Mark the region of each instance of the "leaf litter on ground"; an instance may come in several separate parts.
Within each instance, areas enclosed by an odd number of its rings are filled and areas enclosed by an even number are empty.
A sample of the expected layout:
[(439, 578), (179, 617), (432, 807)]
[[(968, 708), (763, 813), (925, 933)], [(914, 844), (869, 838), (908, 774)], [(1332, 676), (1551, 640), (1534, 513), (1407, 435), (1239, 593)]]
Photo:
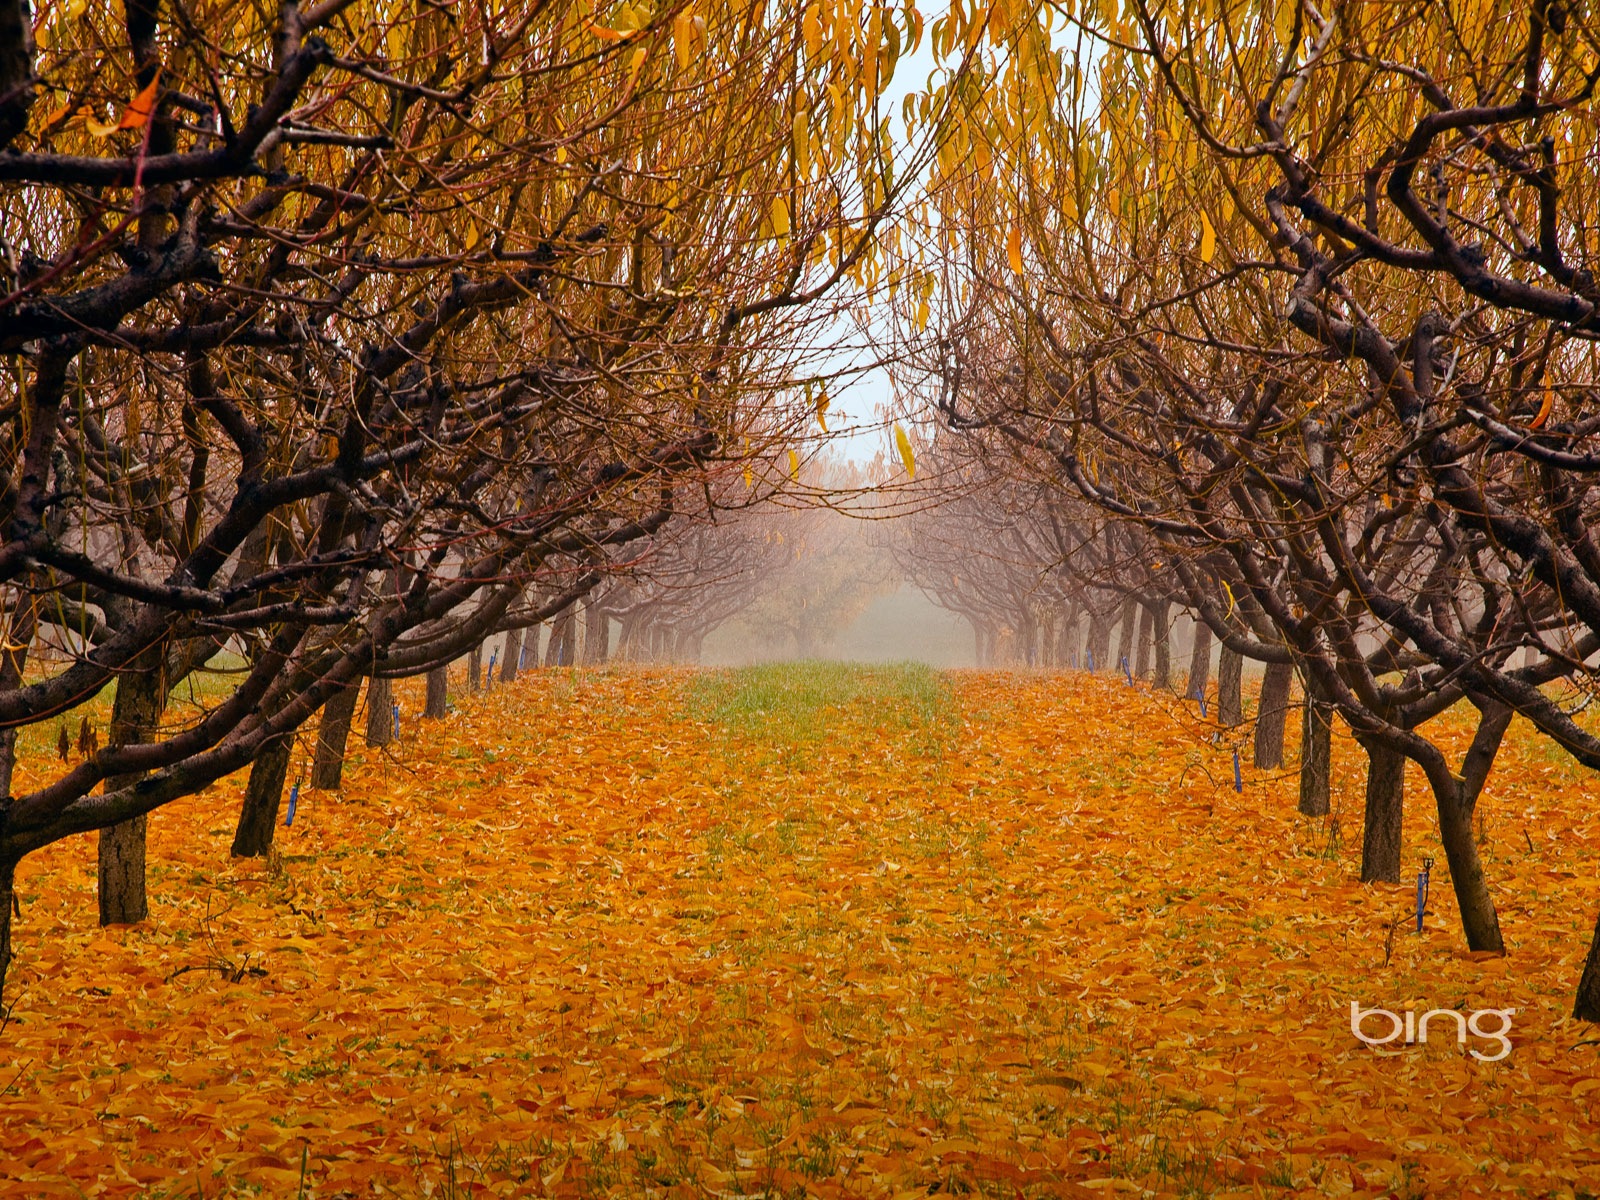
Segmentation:
[[(1587, 777), (1517, 726), (1490, 781), (1480, 835), (1511, 953), (1483, 962), (1464, 952), (1441, 866), (1423, 934), (1411, 930), (1412, 885), (1358, 884), (1362, 758), (1348, 737), (1336, 739), (1333, 816), (1299, 817), (1292, 774), (1252, 772), (1233, 790), (1230, 738), (1175, 698), (1098, 677), (800, 665), (717, 673), (615, 669), (543, 672), (460, 705), (447, 721), (411, 724), (398, 748), (354, 751), (341, 794), (306, 790), (270, 861), (227, 858), (243, 776), (154, 814), (150, 823), (151, 920), (137, 927), (94, 928), (94, 839), (69, 839), (23, 862), (11, 1024), (0, 1035), (0, 1192), (31, 1196), (930, 1196), (1576, 1195), (1600, 1175), (1595, 1032), (1566, 1018), (1599, 895), (1600, 822), (1580, 804)], [(1515, 1008), (1509, 1057), (1481, 1063), (1450, 1035), (1395, 1052), (1364, 1047), (1349, 1032), (1349, 1003), (1392, 1010)], [(1439, 843), (1420, 777), (1408, 781), (1407, 872)]]

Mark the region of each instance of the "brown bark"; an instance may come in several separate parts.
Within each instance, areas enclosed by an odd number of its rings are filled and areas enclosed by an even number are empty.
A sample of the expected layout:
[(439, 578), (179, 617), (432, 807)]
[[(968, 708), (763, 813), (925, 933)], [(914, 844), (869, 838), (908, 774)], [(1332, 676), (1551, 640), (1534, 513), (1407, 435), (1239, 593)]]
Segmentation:
[(574, 662), (574, 652), (576, 640), (576, 623), (577, 617), (575, 607), (569, 607), (558, 615), (552, 623), (544, 661), (545, 667), (571, 666)]
[(443, 719), (448, 713), (448, 690), (447, 667), (441, 666), (428, 672), (426, 678), (426, 701), (423, 716), (428, 719)]
[(482, 687), (482, 671), (483, 663), (481, 643), (472, 647), (468, 654), (467, 672), (469, 693), (478, 693)]
[(1299, 778), (1300, 788), (1299, 811), (1306, 816), (1325, 816), (1330, 812), (1331, 770), (1331, 706), (1317, 697), (1309, 686), (1303, 708), (1301, 755)]
[(148, 900), (146, 886), (146, 816), (142, 815), (101, 830), (98, 842), (98, 893), (99, 921), (101, 925), (138, 923), (148, 917)]
[[(14, 597), (4, 638), (0, 640), (0, 688), (10, 692), (21, 684), (30, 647), (37, 630), (38, 601), (30, 596), (19, 594)], [(9, 800), (15, 764), (15, 749), (18, 727), (12, 726), (0, 731), (0, 800)]]
[(520, 666), (523, 637), (523, 632), (520, 628), (509, 631), (505, 638), (503, 659), (501, 663), (500, 678), (501, 683), (510, 683), (516, 680)]
[(1361, 881), (1397, 883), (1401, 880), (1404, 775), (1405, 758), (1402, 753), (1377, 742), (1365, 746), (1369, 758), (1365, 801), (1363, 851)]
[(584, 641), (584, 662), (591, 665), (600, 665), (608, 662), (610, 651), (610, 619), (597, 603), (587, 606)]
[[(98, 850), (98, 904), (100, 925), (136, 923), (149, 916), (145, 874), (147, 817), (139, 816), (100, 831)], [(110, 746), (125, 746), (149, 741), (158, 725), (165, 698), (165, 643), (159, 642), (139, 654), (118, 678), (108, 739)], [(107, 777), (104, 787), (107, 794), (137, 782), (141, 774)]]
[(1081, 664), (1081, 654), (1083, 641), (1081, 620), (1082, 610), (1080, 604), (1074, 603), (1068, 607), (1059, 629), (1055, 651), (1055, 665), (1059, 668), (1078, 668)]
[(374, 678), (368, 681), (365, 740), (368, 747), (379, 747), (390, 744), (394, 739), (393, 693), (391, 681), (385, 678)]
[(1123, 601), (1120, 617), (1116, 662), (1110, 665), (1120, 671), (1125, 664), (1131, 669), (1135, 633), (1139, 615), (1139, 608), (1136, 600), (1129, 598)]
[(5, 984), (12, 957), (12, 917), (17, 903), (15, 895), (15, 862), (10, 860), (0, 860), (0, 1014), (4, 1013)]
[(1254, 732), (1253, 749), (1253, 763), (1259, 769), (1268, 770), (1277, 769), (1282, 765), (1284, 732), (1293, 670), (1289, 664), (1268, 663), (1264, 674)]
[(1223, 645), (1219, 654), (1217, 709), (1217, 719), (1225, 727), (1233, 727), (1241, 724), (1243, 719), (1242, 696), (1242, 686), (1243, 656)]
[[(1108, 617), (1092, 611), (1086, 648), (1084, 667), (1098, 671), (1106, 670), (1112, 665), (1110, 661), (1111, 623)], [(1089, 660), (1091, 656), (1093, 660), (1091, 665)]]
[(265, 857), (272, 845), (284, 786), (291, 758), (293, 739), (291, 735), (271, 742), (261, 750), (252, 766), (231, 851), (235, 857)]
[(1138, 609), (1138, 625), (1137, 629), (1136, 658), (1133, 672), (1135, 679), (1145, 679), (1149, 671), (1155, 636), (1155, 613), (1149, 606), (1140, 605)]
[(310, 785), (319, 789), (336, 790), (340, 788), (346, 748), (358, 698), (358, 684), (353, 683), (326, 701), (320, 717)]
[(1488, 702), (1481, 706), (1482, 716), (1459, 778), (1435, 763), (1428, 772), (1438, 810), (1441, 838), (1469, 950), (1504, 953), (1504, 945), (1493, 900), (1488, 888), (1479, 853), (1472, 820), (1477, 801), (1513, 712), (1509, 708)]
[(1196, 699), (1204, 699), (1209, 685), (1211, 654), (1213, 639), (1210, 627), (1198, 620), (1195, 625), (1186, 689), (1187, 695)]
[[(1578, 987), (1573, 1010), (1573, 1018), (1591, 1022), (1600, 1021), (1600, 920), (1598, 918)], [(0, 889), (4, 886), (5, 865), (0, 863)], [(0, 960), (0, 985), (3, 985), (3, 960)], [(0, 953), (4, 952), (4, 942), (0, 940)], [(0, 929), (0, 939), (4, 938), (4, 932)]]
[(1160, 601), (1152, 609), (1153, 667), (1153, 685), (1161, 689), (1171, 689), (1171, 650), (1170, 601)]
[(26, 128), (29, 111), (36, 95), (33, 70), (34, 42), (28, 4), (21, 0), (0, 0), (0, 150), (4, 148)]

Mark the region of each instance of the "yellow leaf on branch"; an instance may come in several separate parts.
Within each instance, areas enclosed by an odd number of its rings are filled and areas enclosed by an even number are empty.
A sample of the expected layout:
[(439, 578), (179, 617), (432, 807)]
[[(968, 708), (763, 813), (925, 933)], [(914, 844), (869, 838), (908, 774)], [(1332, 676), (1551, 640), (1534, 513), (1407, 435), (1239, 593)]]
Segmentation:
[(694, 57), (694, 21), (692, 11), (686, 8), (674, 18), (672, 28), (672, 40), (677, 64), (680, 69), (687, 69)]
[(899, 454), (907, 473), (908, 479), (915, 480), (915, 457), (912, 445), (908, 436), (902, 427), (897, 422), (894, 427), (895, 442)]
[(1541, 429), (1549, 417), (1553, 407), (1553, 389), (1547, 384), (1544, 389), (1543, 398), (1539, 410), (1529, 424), (1530, 429)]
[(129, 101), (118, 121), (109, 123), (101, 122), (91, 117), (86, 122), (86, 128), (94, 137), (105, 137), (118, 130), (142, 128), (148, 121), (155, 105), (159, 90), (160, 77), (158, 71), (155, 77)]
[(1216, 249), (1216, 234), (1207, 214), (1202, 211), (1201, 216), (1202, 232), (1200, 246), (1200, 255), (1202, 262), (1209, 264), (1213, 261)]
[(1007, 250), (1008, 260), (1013, 272), (1020, 276), (1023, 271), (1023, 265), (1020, 227), (1014, 223), (1009, 229), (1007, 235)]

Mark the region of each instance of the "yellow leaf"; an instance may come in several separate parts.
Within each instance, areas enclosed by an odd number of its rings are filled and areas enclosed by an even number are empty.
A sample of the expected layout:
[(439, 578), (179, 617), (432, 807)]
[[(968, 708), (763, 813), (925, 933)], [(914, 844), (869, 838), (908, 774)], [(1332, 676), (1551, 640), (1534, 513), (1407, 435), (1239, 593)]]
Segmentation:
[(160, 75), (159, 69), (148, 85), (133, 97), (122, 115), (117, 127), (121, 129), (135, 129), (143, 127), (147, 122), (154, 108), (159, 88)]
[(677, 63), (680, 69), (686, 69), (692, 60), (694, 47), (694, 32), (693, 17), (690, 10), (686, 9), (674, 18), (672, 29), (672, 40)]
[(475, 221), (469, 218), (463, 240), (464, 248), (468, 251), (474, 250), (480, 239), (480, 233)]
[(647, 46), (641, 46), (630, 56), (630, 61), (628, 85), (632, 87), (637, 83), (648, 57), (649, 51)]
[(1276, 11), (1274, 21), (1274, 31), (1280, 44), (1287, 47), (1293, 35), (1294, 23), (1298, 8), (1297, 0), (1281, 0)]
[(810, 4), (804, 14), (802, 24), (803, 35), (808, 55), (813, 56), (817, 55), (821, 46), (823, 34), (819, 13), (816, 4)]
[(820, 393), (816, 403), (816, 420), (824, 433), (828, 432), (825, 418), (831, 402), (825, 391)]
[(1544, 389), (1542, 402), (1537, 414), (1529, 423), (1529, 429), (1539, 429), (1545, 424), (1553, 408), (1553, 389), (1547, 384)]
[(924, 298), (919, 301), (915, 315), (915, 321), (916, 327), (919, 332), (926, 330), (929, 321), (930, 311), (928, 300)]
[(792, 479), (798, 479), (799, 465), (800, 465), (798, 456), (795, 450), (791, 449), (788, 451), (789, 471)]
[(907, 473), (908, 479), (915, 479), (915, 457), (911, 443), (904, 429), (897, 422), (894, 427), (895, 440), (898, 451)]
[(810, 175), (810, 152), (809, 113), (804, 107), (796, 108), (792, 124), (795, 168), (797, 175), (804, 178)]
[(1007, 252), (1010, 265), (1013, 272), (1020, 276), (1023, 271), (1023, 265), (1021, 245), (1021, 234), (1020, 227), (1014, 224), (1008, 229), (1007, 240)]
[(782, 196), (775, 196), (771, 203), (769, 211), (769, 221), (773, 236), (780, 239), (787, 237), (790, 231), (790, 216), (787, 204)]
[(1207, 214), (1203, 211), (1201, 213), (1202, 233), (1200, 245), (1200, 255), (1202, 262), (1209, 264), (1214, 258), (1216, 247), (1216, 237), (1214, 229)]
[(103, 138), (119, 130), (141, 128), (146, 124), (153, 109), (159, 87), (159, 70), (157, 76), (131, 99), (118, 120), (111, 122), (103, 122), (91, 115), (86, 118), (85, 125), (90, 134), (98, 138)]
[(753, 488), (753, 472), (748, 465), (744, 468), (743, 475), (744, 482), (747, 488)]

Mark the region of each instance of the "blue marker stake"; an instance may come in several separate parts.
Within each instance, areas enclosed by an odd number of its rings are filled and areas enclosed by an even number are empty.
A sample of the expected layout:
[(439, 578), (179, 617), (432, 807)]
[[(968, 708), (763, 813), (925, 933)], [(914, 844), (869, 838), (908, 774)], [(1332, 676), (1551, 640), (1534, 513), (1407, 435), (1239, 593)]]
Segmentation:
[(1121, 665), (1125, 672), (1127, 683), (1130, 687), (1134, 685), (1134, 681), (1132, 676), (1128, 659), (1125, 655), (1121, 660)]
[(1088, 671), (1093, 672), (1096, 668), (1095, 658), (1091, 649), (1086, 654), (1087, 667)]
[(1233, 752), (1233, 762), (1234, 780), (1236, 792), (1242, 793), (1243, 789), (1242, 776), (1240, 762), (1239, 752), (1236, 747)]
[(296, 812), (300, 783), (297, 779), (297, 781), (293, 786), (290, 793), (286, 817), (284, 823), (285, 827), (291, 826)]
[(1424, 924), (1424, 919), (1429, 892), (1430, 874), (1432, 863), (1432, 858), (1425, 858), (1424, 863), (1424, 869), (1418, 874), (1416, 889), (1416, 928), (1418, 933), (1422, 932)]
[(392, 705), (394, 737), (398, 740), (401, 732), (400, 713), (400, 708), (397, 702)]

